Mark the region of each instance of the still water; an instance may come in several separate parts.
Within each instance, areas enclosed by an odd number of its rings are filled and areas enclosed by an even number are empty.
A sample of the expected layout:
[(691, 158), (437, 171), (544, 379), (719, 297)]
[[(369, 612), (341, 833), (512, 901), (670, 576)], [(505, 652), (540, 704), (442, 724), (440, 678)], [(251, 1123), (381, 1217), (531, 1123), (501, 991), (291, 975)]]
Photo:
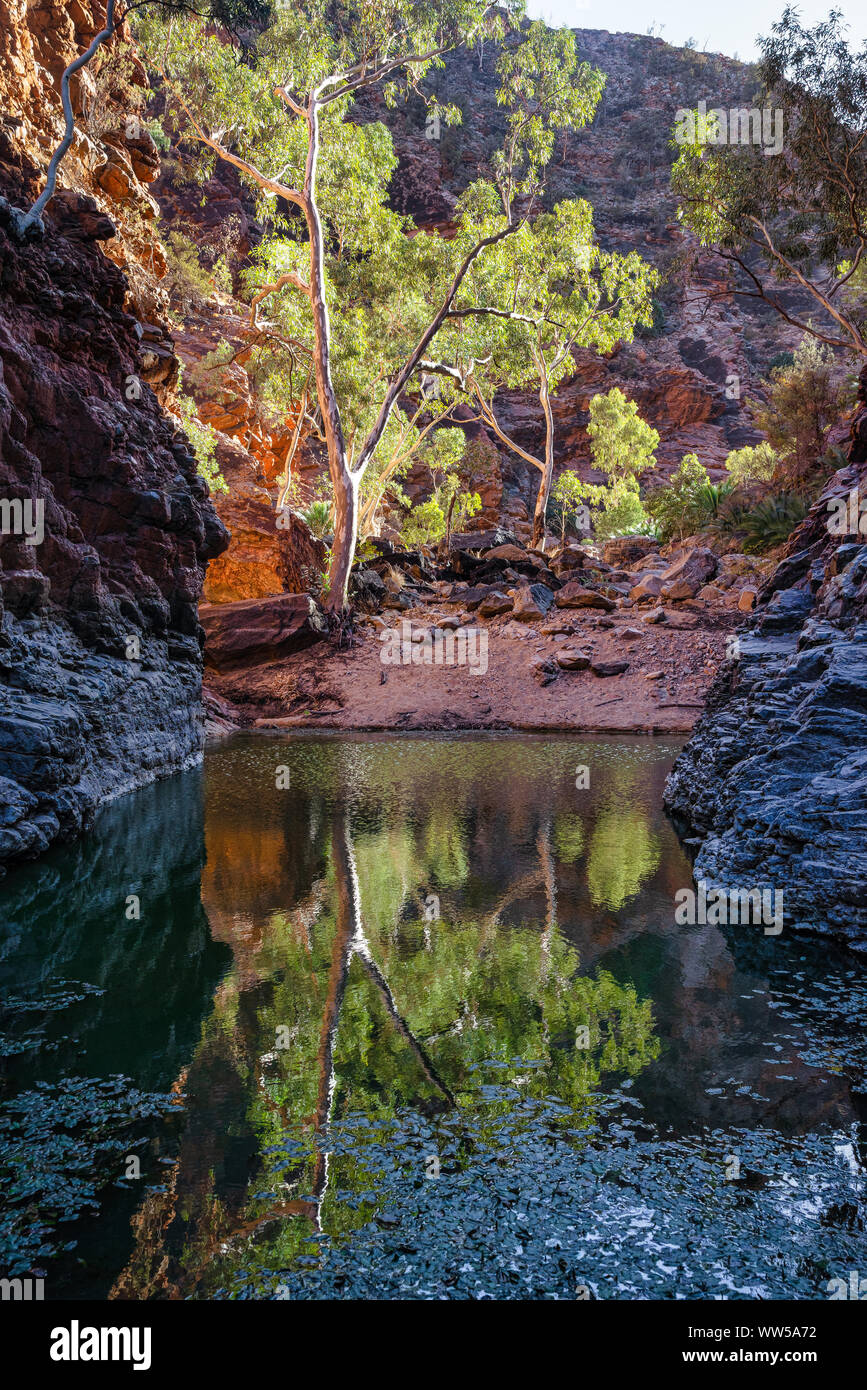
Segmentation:
[(827, 1282), (864, 1270), (864, 971), (828, 949), (751, 927), (675, 926), (674, 894), (693, 882), (688, 861), (661, 809), (661, 791), (678, 743), (634, 738), (393, 737), (236, 737), (210, 750), (203, 769), (165, 781), (104, 809), (89, 837), (0, 882), (0, 956), (3, 1117), (0, 1121), (0, 1270), (46, 1274), (45, 1297), (828, 1298)]

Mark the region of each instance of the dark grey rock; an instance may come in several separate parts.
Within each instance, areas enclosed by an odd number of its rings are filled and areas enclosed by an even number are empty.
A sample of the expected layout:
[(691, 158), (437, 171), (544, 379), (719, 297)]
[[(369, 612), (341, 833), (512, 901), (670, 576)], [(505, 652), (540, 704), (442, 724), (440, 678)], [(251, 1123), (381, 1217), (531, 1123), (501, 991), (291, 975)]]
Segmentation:
[(815, 596), (800, 586), (818, 561), (812, 548), (783, 561), (765, 592), (766, 604), (741, 632), (739, 659), (725, 664), (711, 692), (708, 708), (676, 762), (666, 786), (665, 803), (678, 825), (699, 843), (694, 873), (711, 887), (773, 887), (783, 892), (783, 930), (818, 933), (867, 953), (867, 625), (863, 589), (867, 559), (867, 547), (842, 544), (823, 558), (824, 579)]

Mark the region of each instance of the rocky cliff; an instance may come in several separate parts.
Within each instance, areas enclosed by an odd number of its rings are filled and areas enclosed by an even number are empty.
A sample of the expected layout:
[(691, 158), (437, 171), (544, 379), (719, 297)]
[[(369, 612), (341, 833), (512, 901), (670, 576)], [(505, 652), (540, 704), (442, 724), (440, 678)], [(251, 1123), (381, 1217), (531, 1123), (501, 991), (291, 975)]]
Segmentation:
[[(68, 187), (49, 206), (44, 239), (22, 246), (10, 236), (8, 205), (27, 206), (39, 188), (47, 159), (60, 131), (59, 75), (71, 57), (83, 50), (105, 19), (98, 3), (31, 5), (5, 0), (0, 5), (0, 100), (5, 113), (0, 133), (0, 293), (0, 863), (39, 852), (55, 840), (75, 835), (101, 801), (193, 762), (201, 755), (201, 633), (196, 612), (208, 559), (225, 549), (228, 534), (214, 512), (185, 437), (166, 416), (154, 391), (172, 370), (164, 351), (152, 352), (152, 333), (122, 271), (104, 253), (119, 238), (101, 195), (107, 167), (133, 167), (132, 154), (121, 151), (122, 111), (70, 166)], [(114, 251), (114, 260), (129, 264), (142, 252), (131, 240)], [(135, 175), (126, 192), (141, 204), (147, 193)], [(88, 94), (84, 80), (72, 93), (78, 111)]]
[(837, 939), (861, 952), (867, 951), (867, 548), (858, 501), (867, 495), (867, 368), (860, 379), (859, 402), (851, 426), (847, 467), (838, 471), (787, 546), (783, 558), (760, 593), (756, 609), (740, 633), (738, 656), (723, 667), (709, 698), (708, 709), (674, 767), (666, 789), (665, 804), (693, 839), (696, 877), (715, 887), (774, 887), (784, 892), (784, 930), (804, 929)]

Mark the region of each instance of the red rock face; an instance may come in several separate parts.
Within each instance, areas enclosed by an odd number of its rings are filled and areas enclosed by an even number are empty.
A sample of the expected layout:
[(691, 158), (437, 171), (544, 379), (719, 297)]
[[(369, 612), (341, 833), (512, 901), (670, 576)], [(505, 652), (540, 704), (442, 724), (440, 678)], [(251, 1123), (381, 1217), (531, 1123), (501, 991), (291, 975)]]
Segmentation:
[[(38, 852), (54, 839), (77, 832), (103, 798), (185, 765), (201, 754), (201, 634), (197, 614), (207, 560), (223, 551), (228, 541), (188, 447), (147, 385), (148, 345), (142, 326), (124, 308), (127, 285), (122, 272), (103, 254), (103, 241), (115, 233), (110, 219), (87, 195), (66, 192), (49, 204), (44, 240), (23, 246), (11, 239), (7, 220), (0, 214), (0, 501), (29, 503), (41, 517), (39, 543), (31, 545), (11, 518), (0, 544), (0, 862)], [(33, 31), (24, 26), (25, 7), (15, 1), (0, 13), (0, 45), (5, 45), (4, 96), (25, 114), (17, 137), (0, 148), (0, 194), (24, 207), (40, 185), (42, 163), (57, 124), (50, 89), (33, 82), (34, 51), (54, 75), (86, 44), (99, 17), (60, 5), (53, 49), (46, 8), (27, 12)]]

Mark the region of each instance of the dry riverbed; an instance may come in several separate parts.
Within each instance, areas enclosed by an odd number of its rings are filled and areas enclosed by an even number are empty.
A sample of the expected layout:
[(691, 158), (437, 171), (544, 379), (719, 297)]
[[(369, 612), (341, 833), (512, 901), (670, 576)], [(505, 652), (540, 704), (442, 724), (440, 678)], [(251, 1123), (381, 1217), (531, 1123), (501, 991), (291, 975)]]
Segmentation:
[[(742, 619), (743, 614), (700, 599), (652, 610), (618, 609), (604, 616), (593, 610), (570, 610), (541, 621), (520, 623), (508, 615), (468, 623), (487, 639), (470, 650), (471, 665), (436, 664), (424, 662), (425, 635), (454, 619), (454, 607), (433, 601), (404, 612), (359, 619), (352, 644), (339, 650), (325, 642), (254, 669), (209, 676), (209, 711), (216, 732), (223, 716), (257, 728), (311, 728), (353, 730), (428, 730), (489, 729), (659, 732), (689, 732), (700, 714), (709, 685), (726, 654), (726, 639)], [(420, 653), (416, 661), (397, 664), (382, 661), (396, 643), (396, 633)], [(596, 674), (624, 663), (627, 668), (618, 674)], [(572, 669), (561, 669), (557, 657), (577, 663)]]

